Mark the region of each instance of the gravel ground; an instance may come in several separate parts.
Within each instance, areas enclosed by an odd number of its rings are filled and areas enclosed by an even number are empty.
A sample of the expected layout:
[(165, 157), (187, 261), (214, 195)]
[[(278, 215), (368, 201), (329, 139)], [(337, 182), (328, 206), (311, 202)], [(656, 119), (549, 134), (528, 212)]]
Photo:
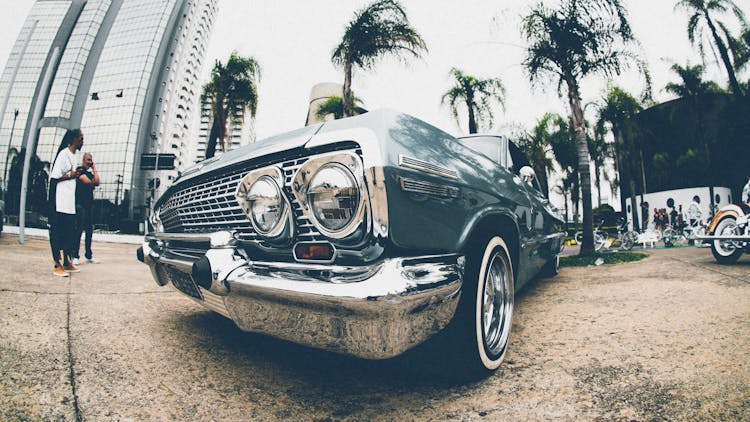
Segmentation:
[(305, 421), (414, 420), (750, 420), (750, 366), (747, 362), (750, 339), (750, 256), (745, 256), (734, 266), (717, 266), (707, 248), (653, 249), (650, 257), (637, 263), (583, 268), (564, 268), (557, 277), (538, 280), (518, 295), (510, 348), (503, 365), (492, 377), (471, 383), (449, 382), (413, 366), (421, 357), (415, 353), (385, 361), (366, 361), (297, 346), (280, 340), (239, 331), (231, 321), (206, 310), (170, 288), (158, 288), (146, 266), (135, 261), (135, 245), (96, 243), (94, 250), (102, 264), (83, 266), (69, 281), (53, 276), (47, 240), (30, 238), (21, 247), (13, 234), (0, 237), (0, 253), (6, 266), (0, 281), (0, 420), (301, 420)]

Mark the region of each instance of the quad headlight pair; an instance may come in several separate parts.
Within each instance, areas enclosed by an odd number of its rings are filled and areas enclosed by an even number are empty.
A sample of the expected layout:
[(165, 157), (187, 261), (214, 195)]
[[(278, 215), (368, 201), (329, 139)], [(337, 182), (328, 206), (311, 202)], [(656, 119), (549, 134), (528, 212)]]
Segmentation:
[[(333, 153), (312, 158), (302, 165), (293, 179), (292, 192), (302, 207), (303, 212), (324, 236), (334, 239), (340, 239), (349, 235), (361, 225), (365, 206), (362, 190), (362, 165), (359, 157), (350, 153)], [(290, 239), (292, 235), (292, 210), (287, 198), (283, 193), (284, 180), (282, 170), (276, 167), (271, 167), (250, 172), (240, 183), (237, 190), (237, 199), (250, 220), (257, 233), (268, 239)]]

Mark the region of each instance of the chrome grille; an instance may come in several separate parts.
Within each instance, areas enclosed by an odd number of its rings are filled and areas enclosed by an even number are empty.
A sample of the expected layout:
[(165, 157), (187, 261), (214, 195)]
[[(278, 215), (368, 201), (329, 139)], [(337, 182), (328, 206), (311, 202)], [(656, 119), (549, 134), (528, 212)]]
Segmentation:
[[(216, 174), (211, 174), (176, 191), (161, 204), (159, 216), (167, 233), (206, 233), (224, 230), (236, 230), (241, 240), (259, 242), (263, 242), (255, 231), (236, 199), (235, 194), (239, 182), (249, 171), (274, 164), (265, 163), (261, 166), (236, 168)], [(279, 163), (284, 175), (284, 185), (283, 190), (287, 197), (294, 213), (296, 240), (301, 241), (318, 241), (324, 239), (308, 218), (304, 216), (302, 209), (291, 189), (292, 181), (297, 171), (310, 158), (309, 156), (291, 159)], [(355, 153), (361, 156), (361, 150), (356, 148)]]

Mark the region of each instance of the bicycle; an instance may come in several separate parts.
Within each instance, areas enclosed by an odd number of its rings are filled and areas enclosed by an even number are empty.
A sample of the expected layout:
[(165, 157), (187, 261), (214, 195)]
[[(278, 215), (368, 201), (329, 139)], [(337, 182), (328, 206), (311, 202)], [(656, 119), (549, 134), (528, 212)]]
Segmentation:
[[(610, 245), (608, 233), (600, 228), (604, 225), (604, 220), (601, 220), (599, 224), (594, 229), (594, 248), (597, 252), (603, 249), (608, 249)], [(583, 231), (577, 231), (574, 236), (576, 243), (581, 244), (583, 241)]]
[[(696, 238), (698, 236), (704, 236), (707, 232), (707, 224), (700, 220), (697, 225), (691, 226), (686, 223), (683, 223), (676, 228), (669, 226), (663, 231), (663, 238), (666, 246), (673, 245), (679, 243), (685, 243)], [(702, 241), (695, 241), (695, 245), (698, 247), (704, 246)]]
[(634, 231), (629, 229), (629, 221), (624, 219), (620, 219), (620, 223), (618, 226), (618, 233), (617, 238), (615, 241), (619, 243), (620, 249), (628, 251), (632, 249), (638, 239), (638, 233)]

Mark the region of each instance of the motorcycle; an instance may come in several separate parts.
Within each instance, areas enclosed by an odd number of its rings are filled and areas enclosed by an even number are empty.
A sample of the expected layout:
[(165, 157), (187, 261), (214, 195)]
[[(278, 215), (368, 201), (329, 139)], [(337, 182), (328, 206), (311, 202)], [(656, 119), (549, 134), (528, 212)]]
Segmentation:
[(748, 222), (750, 215), (743, 212), (742, 208), (736, 205), (731, 204), (720, 208), (713, 218), (708, 228), (708, 235), (704, 236), (696, 236), (696, 240), (702, 240), (710, 243), (713, 256), (719, 264), (730, 264), (734, 263), (738, 260), (742, 253), (750, 253), (750, 225)]

